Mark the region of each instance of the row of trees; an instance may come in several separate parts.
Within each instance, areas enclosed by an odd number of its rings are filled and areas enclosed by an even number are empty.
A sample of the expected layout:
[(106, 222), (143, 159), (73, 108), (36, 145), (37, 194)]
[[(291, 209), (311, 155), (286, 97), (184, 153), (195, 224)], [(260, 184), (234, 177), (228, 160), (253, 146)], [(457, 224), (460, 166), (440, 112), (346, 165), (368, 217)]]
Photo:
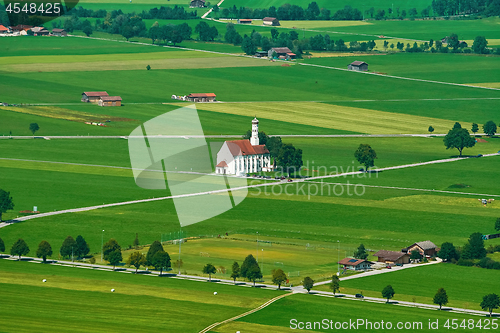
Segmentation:
[(500, 7), (498, 1), (494, 0), (432, 0), (432, 8), (437, 15), (442, 16), (448, 16), (470, 14), (478, 14), (486, 16), (493, 16), (500, 15)]
[[(476, 140), (472, 137), (467, 129), (463, 128), (459, 122), (456, 122), (451, 130), (447, 134), (444, 138), (443, 141), (447, 149), (457, 149), (461, 157), (462, 155), (463, 149), (472, 147), (476, 145)], [(487, 121), (483, 126), (483, 132), (489, 136), (495, 135), (497, 128), (496, 124), (492, 121)], [(472, 126), (472, 132), (475, 133), (479, 131), (479, 127), (475, 122)], [(428, 130), (432, 133), (433, 129), (431, 125)]]
[[(171, 19), (182, 20), (198, 18), (197, 11), (187, 11), (181, 6), (175, 5), (166, 7), (162, 5), (160, 8), (156, 7), (153, 8), (148, 11), (143, 10), (142, 12), (138, 13), (132, 12), (130, 16), (138, 16), (144, 19)], [(71, 10), (70, 14), (77, 17), (84, 18), (105, 18), (109, 16), (112, 19), (125, 14), (121, 9), (113, 10), (109, 12), (103, 9), (94, 10), (92, 9), (86, 9), (80, 6)]]

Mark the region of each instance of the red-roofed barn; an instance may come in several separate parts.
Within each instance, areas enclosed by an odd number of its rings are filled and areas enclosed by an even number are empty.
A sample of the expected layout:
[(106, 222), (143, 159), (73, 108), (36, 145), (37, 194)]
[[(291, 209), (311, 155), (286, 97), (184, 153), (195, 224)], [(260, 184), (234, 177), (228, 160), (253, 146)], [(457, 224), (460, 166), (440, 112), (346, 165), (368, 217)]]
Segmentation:
[(102, 96), (109, 96), (107, 92), (103, 91), (99, 91), (101, 92), (86, 92), (82, 93), (82, 96), (81, 101), (84, 102), (96, 103), (97, 104)]

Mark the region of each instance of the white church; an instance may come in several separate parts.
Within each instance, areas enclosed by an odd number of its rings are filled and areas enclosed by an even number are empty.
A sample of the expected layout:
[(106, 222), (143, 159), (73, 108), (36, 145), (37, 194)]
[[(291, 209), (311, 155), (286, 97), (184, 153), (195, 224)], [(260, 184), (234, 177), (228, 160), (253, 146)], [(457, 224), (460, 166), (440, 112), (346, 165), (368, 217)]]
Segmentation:
[(229, 141), (225, 141), (223, 145), (217, 154), (216, 174), (228, 174), (232, 175), (243, 176), (249, 173), (254, 173), (262, 171), (271, 171), (270, 154), (265, 145), (259, 145), (258, 130), (259, 121), (255, 117), (252, 121), (252, 135), (250, 139)]

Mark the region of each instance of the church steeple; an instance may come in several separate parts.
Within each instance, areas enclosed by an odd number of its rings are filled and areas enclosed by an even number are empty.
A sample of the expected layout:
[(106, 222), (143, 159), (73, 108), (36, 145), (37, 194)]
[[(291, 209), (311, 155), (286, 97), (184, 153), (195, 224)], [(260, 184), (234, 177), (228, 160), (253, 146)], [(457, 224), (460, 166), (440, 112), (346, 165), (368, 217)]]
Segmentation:
[(258, 128), (259, 121), (258, 121), (256, 117), (252, 120), (252, 135), (250, 141), (251, 145), (254, 146), (259, 145)]

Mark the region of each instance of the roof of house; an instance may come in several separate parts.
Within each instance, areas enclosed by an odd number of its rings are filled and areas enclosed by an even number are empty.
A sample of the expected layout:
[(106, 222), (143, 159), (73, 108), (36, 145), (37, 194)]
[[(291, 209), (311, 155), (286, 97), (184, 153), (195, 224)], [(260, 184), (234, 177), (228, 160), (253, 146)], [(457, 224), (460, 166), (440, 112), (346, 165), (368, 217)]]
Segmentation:
[(346, 258), (343, 259), (338, 262), (338, 263), (342, 265), (356, 266), (364, 262), (367, 262), (371, 264), (372, 263), (364, 259)]
[(42, 31), (48, 31), (45, 27), (41, 26), (39, 27), (35, 27), (31, 28), (32, 31), (36, 33)]
[(196, 98), (211, 97), (215, 97), (217, 96), (213, 93), (192, 93), (187, 96), (188, 97)]
[(297, 55), (291, 52), (288, 52), (290, 53), (286, 53), (291, 56), (295, 56)]
[(408, 254), (404, 253), (405, 252), (389, 251), (385, 250), (381, 250), (374, 254), (374, 256), (381, 257), (387, 260), (391, 261), (395, 261)]
[(272, 17), (265, 17), (264, 16), (263, 21), (273, 21), (277, 19), (273, 17)]
[(215, 166), (217, 167), (226, 167), (228, 166), (226, 162), (224, 161), (222, 161)]
[(419, 242), (415, 243), (408, 247), (407, 248), (408, 250), (411, 246), (412, 247), (415, 245), (419, 246), (421, 249), (426, 250), (435, 249), (436, 247), (436, 245), (432, 242), (428, 240), (427, 241)]
[(109, 96), (107, 92), (103, 91), (99, 92), (86, 92), (82, 93), (82, 95), (84, 94), (89, 97), (94, 97)]
[(99, 98), (103, 101), (120, 101), (123, 99), (119, 96), (102, 96)]
[(0, 25), (0, 31), (8, 31), (9, 29), (2, 25)]
[(227, 144), (230, 151), (233, 156), (239, 156), (265, 154), (269, 154), (269, 152), (265, 146), (266, 145), (260, 145), (252, 146), (249, 140), (247, 139), (245, 140), (240, 140), (226, 141)]
[(276, 47), (278, 48), (274, 48), (270, 49), (277, 53), (279, 54), (282, 53), (292, 53), (292, 51), (287, 47)]
[(251, 19), (239, 19), (239, 21), (251, 22), (253, 20)]
[(30, 29), (34, 26), (26, 25), (19, 25), (11, 27), (12, 31), (13, 30), (19, 31), (24, 30)]
[(355, 61), (351, 63), (351, 65), (358, 66), (362, 65), (363, 64), (369, 65), (365, 62), (361, 61)]
[(54, 33), (55, 31), (56, 33), (59, 32), (65, 32), (65, 30), (63, 29), (55, 28), (51, 31)]

